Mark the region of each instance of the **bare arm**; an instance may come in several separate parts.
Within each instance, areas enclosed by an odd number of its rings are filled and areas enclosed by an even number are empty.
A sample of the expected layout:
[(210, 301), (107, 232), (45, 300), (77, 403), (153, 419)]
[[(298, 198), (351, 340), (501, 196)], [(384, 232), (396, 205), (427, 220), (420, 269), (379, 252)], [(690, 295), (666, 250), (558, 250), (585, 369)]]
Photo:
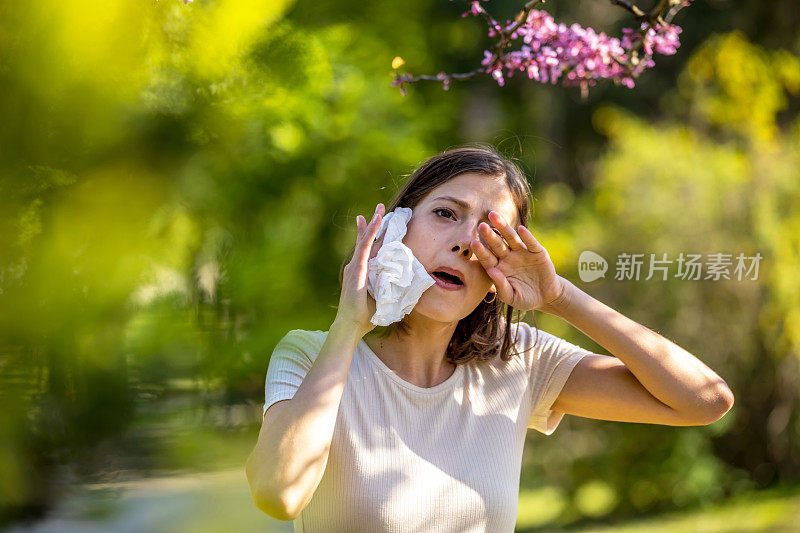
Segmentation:
[(512, 228), (499, 213), (491, 211), (488, 218), (502, 235), (497, 235), (487, 223), (481, 223), (479, 229), (487, 245), (475, 238), (470, 242), (483, 267), (495, 283), (498, 295), (503, 301), (518, 309), (539, 310), (561, 317), (590, 337), (616, 357), (591, 355), (578, 362), (551, 410), (599, 419), (686, 425), (708, 424), (724, 415), (733, 405), (733, 393), (723, 379), (696, 357), (657, 333), (614, 310), (590, 296), (557, 274), (547, 251), (524, 225)]
[(326, 467), (338, 412), (354, 351), (361, 338), (375, 327), (370, 318), (375, 314), (376, 304), (367, 289), (368, 260), (377, 254), (383, 239), (375, 240), (384, 211), (384, 205), (379, 203), (370, 222), (360, 215), (356, 219), (357, 237), (352, 259), (343, 269), (342, 288), (337, 314), (319, 353), (291, 400), (278, 402), (266, 411), (257, 443), (246, 464), (246, 473), (254, 502), (259, 509), (280, 520), (293, 520), (310, 501), (322, 478)]
[[(618, 373), (620, 365), (604, 358), (598, 362), (592, 372), (575, 372), (554, 409), (602, 419), (647, 421), (648, 417), (662, 424), (668, 418), (657, 405), (638, 401), (642, 394), (632, 389), (633, 377), (657, 400), (674, 411), (681, 419), (706, 424), (721, 417), (733, 405), (733, 394), (724, 380), (695, 356), (657, 333), (621, 314), (595, 299), (565, 280), (566, 286), (562, 297), (540, 310), (562, 317), (600, 344), (623, 363), (632, 376)], [(596, 402), (591, 389), (596, 389), (601, 367), (611, 370), (607, 375), (607, 388), (614, 389), (616, 393), (607, 395), (609, 404), (605, 406)], [(617, 403), (630, 403), (629, 412), (625, 412)]]
[(338, 411), (354, 350), (362, 337), (355, 327), (334, 322), (317, 358), (292, 399), (274, 404), (266, 412), (257, 443), (246, 464), (246, 473), (254, 502), (260, 510), (280, 520), (293, 520), (311, 499), (323, 475), (326, 466)]

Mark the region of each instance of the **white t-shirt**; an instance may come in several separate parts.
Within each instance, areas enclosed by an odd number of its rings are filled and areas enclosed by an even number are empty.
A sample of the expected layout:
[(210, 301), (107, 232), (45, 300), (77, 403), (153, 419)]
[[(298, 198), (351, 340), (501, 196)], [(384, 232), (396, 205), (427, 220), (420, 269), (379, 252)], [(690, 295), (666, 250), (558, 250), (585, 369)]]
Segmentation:
[[(577, 362), (591, 352), (538, 329), (538, 343), (525, 353), (535, 340), (536, 330), (523, 321), (511, 325), (512, 354), (515, 348), (523, 353), (504, 363), (498, 355), (490, 361), (461, 364), (446, 381), (426, 389), (405, 381), (384, 364), (362, 339), (354, 352), (339, 408), (326, 469), (314, 496), (294, 522), (295, 533), (341, 532), (499, 532), (513, 532), (517, 516), (522, 454), (527, 427), (548, 435), (554, 432), (565, 413), (549, 410)], [(275, 402), (293, 397), (317, 356), (329, 332), (292, 330), (278, 343), (270, 360), (266, 377), (264, 413)]]

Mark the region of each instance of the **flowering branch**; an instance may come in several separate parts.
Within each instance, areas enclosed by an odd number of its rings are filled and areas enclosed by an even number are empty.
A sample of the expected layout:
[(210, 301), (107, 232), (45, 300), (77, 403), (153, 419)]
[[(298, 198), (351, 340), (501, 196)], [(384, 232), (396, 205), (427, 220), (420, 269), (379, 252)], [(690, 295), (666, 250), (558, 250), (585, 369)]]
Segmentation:
[(646, 18), (646, 14), (637, 6), (628, 2), (625, 0), (609, 0), (613, 4), (622, 7), (630, 12), (637, 17), (643, 20)]
[[(470, 72), (449, 74), (440, 71), (436, 76), (401, 74), (397, 69), (405, 63), (399, 56), (394, 59), (395, 78), (391, 84), (400, 88), (402, 95), (406, 94), (404, 84), (422, 81), (437, 81), (443, 83), (443, 90), (448, 90), (451, 81), (469, 79), (484, 74), (490, 74), (501, 87), (505, 82), (503, 70), (509, 79), (516, 70), (527, 72), (529, 78), (543, 83), (560, 81), (563, 86), (580, 86), (584, 99), (588, 93), (588, 87), (596, 85), (599, 80), (608, 79), (633, 89), (635, 79), (647, 68), (654, 66), (653, 53), (672, 56), (680, 45), (678, 36), (682, 31), (680, 27), (671, 24), (672, 19), (682, 7), (688, 6), (691, 0), (661, 0), (647, 13), (629, 0), (609, 0), (612, 4), (627, 10), (639, 24), (639, 29), (623, 28), (621, 40), (573, 23), (569, 28), (564, 23), (557, 24), (547, 12), (533, 8), (546, 0), (529, 0), (514, 19), (501, 26), (484, 8), (479, 0), (467, 0), (470, 9), (461, 16), (481, 16), (490, 28), (487, 36), (497, 38), (496, 44), (484, 52), (482, 67)], [(519, 51), (506, 51), (520, 36), (524, 43)]]

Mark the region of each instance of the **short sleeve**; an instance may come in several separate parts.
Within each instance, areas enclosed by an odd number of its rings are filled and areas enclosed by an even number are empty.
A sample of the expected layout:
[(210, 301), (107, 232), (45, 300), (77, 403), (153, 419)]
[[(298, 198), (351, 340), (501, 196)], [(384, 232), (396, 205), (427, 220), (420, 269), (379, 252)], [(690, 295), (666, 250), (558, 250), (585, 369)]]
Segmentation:
[(551, 435), (560, 423), (565, 413), (550, 409), (560, 393), (573, 369), (584, 356), (592, 354), (592, 352), (568, 342), (544, 331), (538, 329), (538, 340), (536, 330), (532, 330), (531, 341), (537, 340), (533, 351), (534, 357), (530, 376), (532, 393), (531, 417), (528, 424), (528, 428), (532, 428), (546, 435)]
[(291, 330), (278, 342), (270, 358), (265, 383), (265, 401), (262, 412), (262, 417), (271, 405), (281, 400), (292, 399), (314, 362), (323, 342), (319, 334), (323, 333), (301, 330)]

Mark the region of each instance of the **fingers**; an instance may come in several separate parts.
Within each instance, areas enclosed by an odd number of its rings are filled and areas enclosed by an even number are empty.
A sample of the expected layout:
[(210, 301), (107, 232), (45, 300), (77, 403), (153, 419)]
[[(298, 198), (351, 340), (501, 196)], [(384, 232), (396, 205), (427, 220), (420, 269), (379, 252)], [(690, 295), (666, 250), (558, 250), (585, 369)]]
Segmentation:
[(507, 302), (511, 302), (513, 297), (514, 292), (512, 287), (503, 273), (498, 268), (493, 268), (486, 271), (494, 283), (497, 293), (497, 295), (501, 301)]
[(357, 218), (357, 224), (359, 229), (358, 234), (356, 249), (354, 253), (354, 258), (359, 264), (364, 265), (367, 263), (374, 239), (380, 227), (380, 223), (383, 216), (384, 208), (383, 204), (379, 203), (368, 225), (366, 219), (360, 215)]
[[(493, 254), (498, 260), (502, 260), (508, 255), (510, 251), (523, 251), (537, 252), (543, 249), (525, 226), (521, 225), (516, 230), (509, 224), (505, 221), (504, 217), (495, 211), (489, 212), (489, 218), (496, 231), (486, 223), (481, 223), (478, 229), (485, 242), (483, 249)], [(486, 258), (487, 262), (491, 258)]]
[(526, 227), (521, 225), (518, 229), (519, 229), (519, 234), (525, 244), (526, 244), (528, 251), (533, 252), (539, 252), (544, 250), (543, 246), (537, 241), (530, 231)]
[(493, 254), (491, 250), (484, 245), (479, 239), (473, 239), (470, 244), (471, 248), (481, 264), (487, 272), (491, 268), (496, 266), (499, 262), (499, 259)]
[(375, 257), (376, 257), (378, 253), (382, 246), (385, 235), (385, 233), (380, 239), (374, 240), (371, 244), (370, 250), (368, 256), (368, 260), (370, 260)]
[(508, 254), (509, 248), (501, 236), (497, 233), (487, 224), (482, 222), (477, 229), (483, 238), (489, 250), (500, 259), (504, 258)]
[(493, 210), (489, 215), (490, 219), (501, 234), (512, 250), (526, 250), (527, 246), (511, 225), (505, 220), (503, 216)]

